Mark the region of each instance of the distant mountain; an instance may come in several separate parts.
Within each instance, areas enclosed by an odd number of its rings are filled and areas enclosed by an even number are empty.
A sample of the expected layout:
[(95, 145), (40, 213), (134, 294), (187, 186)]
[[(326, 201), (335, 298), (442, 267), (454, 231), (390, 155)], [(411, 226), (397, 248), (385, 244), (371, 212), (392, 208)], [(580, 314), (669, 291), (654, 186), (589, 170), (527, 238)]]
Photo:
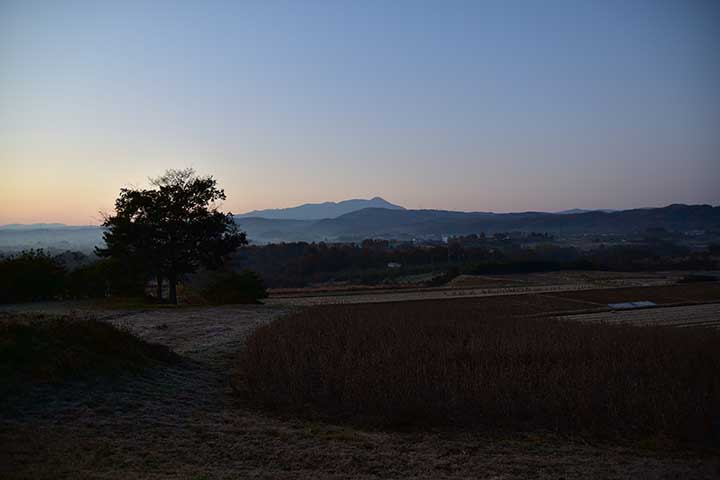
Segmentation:
[(294, 241), (318, 241), (323, 240), (323, 236), (315, 234), (312, 227), (317, 220), (266, 219), (268, 218), (253, 217), (241, 218), (236, 217), (235, 221), (241, 231), (246, 233), (249, 241), (253, 243), (276, 243)]
[(33, 224), (12, 224), (0, 225), (0, 229), (9, 230), (29, 230), (40, 229), (63, 228), (68, 226), (61, 223), (35, 223)]
[(601, 212), (608, 213), (616, 211), (617, 210), (607, 209), (598, 209), (594, 210), (584, 209), (571, 209), (569, 210), (565, 210), (557, 212), (554, 213), (563, 215), (568, 214), (576, 214), (594, 212)]
[[(483, 232), (487, 234), (512, 231), (555, 233), (559, 234), (638, 233), (655, 226), (674, 231), (720, 229), (720, 206), (675, 204), (660, 208), (648, 208), (608, 212), (596, 211), (563, 214), (539, 212), (506, 213), (500, 214), (485, 212), (462, 212), (438, 210), (408, 210), (400, 208), (367, 208), (350, 212), (335, 218), (313, 219), (280, 219), (253, 217), (238, 217), (236, 221), (242, 231), (246, 232), (249, 240), (254, 243), (272, 243), (296, 241), (357, 241), (368, 238), (409, 239), (425, 236), (462, 235)], [(43, 248), (89, 250), (95, 245), (101, 245), (103, 228), (98, 226), (67, 226), (44, 228), (15, 228), (0, 228), (0, 251), (18, 251), (23, 248)]]
[(312, 230), (317, 235), (347, 239), (372, 237), (391, 238), (426, 235), (457, 235), (483, 232), (490, 233), (513, 231), (564, 233), (626, 233), (641, 232), (648, 228), (657, 227), (678, 231), (713, 228), (720, 228), (720, 208), (707, 205), (684, 205), (676, 204), (661, 208), (637, 209), (612, 212), (594, 211), (582, 213), (557, 214), (540, 212), (529, 212), (500, 214), (477, 212), (460, 212), (433, 210), (407, 210), (397, 211), (381, 209), (367, 209), (347, 214), (337, 218), (319, 221), (314, 224)]
[(684, 231), (699, 229), (720, 228), (720, 208), (707, 205), (671, 205), (666, 207), (605, 212), (600, 210), (580, 213), (564, 213), (528, 212), (499, 214), (484, 212), (464, 212), (437, 210), (417, 210), (369, 208), (348, 213), (335, 218), (316, 220), (280, 220), (261, 218), (237, 218), (241, 230), (246, 231), (250, 240), (259, 243), (290, 241), (356, 241), (371, 237), (382, 238), (406, 239), (428, 235), (460, 235), (483, 232), (489, 234), (509, 231), (542, 232), (565, 234), (590, 233), (638, 233), (652, 227), (662, 227), (669, 230)]
[(99, 226), (70, 226), (59, 224), (46, 224), (42, 226), (35, 225), (13, 225), (0, 227), (0, 252), (16, 252), (26, 249), (75, 250), (91, 252), (95, 246), (103, 244), (103, 228)]
[(305, 204), (290, 208), (278, 209), (256, 210), (235, 216), (241, 218), (255, 217), (269, 219), (314, 220), (329, 219), (336, 218), (342, 215), (367, 208), (378, 208), (400, 210), (404, 210), (404, 207), (390, 203), (380, 197), (375, 197), (369, 200), (361, 199), (354, 199), (337, 202), (329, 202), (310, 204)]

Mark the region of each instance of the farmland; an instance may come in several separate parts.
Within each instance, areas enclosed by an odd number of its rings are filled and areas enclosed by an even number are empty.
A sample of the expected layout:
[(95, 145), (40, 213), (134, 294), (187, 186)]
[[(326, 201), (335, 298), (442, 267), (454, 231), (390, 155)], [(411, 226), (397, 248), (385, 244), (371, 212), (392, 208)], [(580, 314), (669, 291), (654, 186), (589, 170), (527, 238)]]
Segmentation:
[[(283, 408), (268, 409), (238, 396), (237, 369), (244, 364), (240, 354), (253, 334), (303, 314), (322, 319), (341, 313), (354, 325), (350, 311), (370, 320), (375, 310), (388, 317), (420, 318), (428, 312), (446, 311), (437, 321), (469, 323), (452, 317), (456, 311), (465, 319), (514, 319), (507, 326), (530, 322), (556, 322), (555, 317), (591, 324), (611, 318), (632, 321), (637, 317), (663, 319), (716, 314), (720, 288), (716, 282), (677, 285), (665, 276), (621, 279), (630, 286), (599, 289), (597, 284), (613, 278), (594, 279), (586, 288), (566, 288), (571, 282), (551, 277), (517, 277), (510, 280), (536, 290), (529, 292), (484, 288), (482, 294), (461, 295), (469, 288), (452, 288), (427, 291), (382, 292), (299, 292), (271, 296), (264, 305), (164, 308), (114, 308), (86, 302), (62, 302), (2, 307), (7, 315), (37, 312), (52, 314), (76, 312), (124, 327), (146, 341), (169, 347), (184, 360), (112, 378), (68, 382), (58, 386), (40, 385), (22, 395), (3, 398), (0, 419), (0, 475), (4, 478), (232, 478), (256, 476), (262, 478), (394, 478), (399, 476), (422, 478), (463, 478), (485, 476), (520, 478), (669, 478), (715, 478), (718, 467), (713, 446), (694, 447), (665, 434), (630, 435), (617, 439), (614, 427), (610, 432), (612, 440), (575, 430), (588, 416), (578, 415), (563, 426), (532, 416), (517, 426), (509, 416), (498, 415), (499, 420), (461, 428), (445, 423), (391, 425), (347, 419), (347, 412), (327, 410), (325, 416)], [(644, 300), (655, 302), (659, 307), (614, 313), (607, 303)], [(683, 367), (672, 355), (666, 358), (682, 377)], [(707, 336), (693, 334), (693, 328), (687, 332), (697, 343)], [(623, 358), (632, 359), (633, 351), (627, 348)], [(414, 355), (426, 362), (430, 357)]]
[(706, 304), (682, 306), (674, 306), (662, 308), (618, 312), (616, 311), (560, 316), (562, 319), (585, 322), (593, 322), (616, 323), (651, 326), (649, 325), (680, 327), (688, 328), (693, 327), (709, 327), (720, 328), (720, 302), (711, 304)]
[(558, 306), (547, 303), (530, 302), (507, 308), (465, 302), (451, 306), (446, 302), (429, 301), (388, 304), (342, 305), (310, 309), (280, 320), (253, 333), (242, 350), (233, 384), (242, 398), (273, 410), (287, 411), (340, 422), (410, 426), (447, 425), (459, 428), (498, 426), (523, 430), (543, 429), (608, 436), (645, 434), (664, 435), (686, 441), (715, 438), (709, 419), (716, 414), (720, 399), (720, 356), (720, 330), (678, 329), (574, 321), (527, 316), (527, 311)]

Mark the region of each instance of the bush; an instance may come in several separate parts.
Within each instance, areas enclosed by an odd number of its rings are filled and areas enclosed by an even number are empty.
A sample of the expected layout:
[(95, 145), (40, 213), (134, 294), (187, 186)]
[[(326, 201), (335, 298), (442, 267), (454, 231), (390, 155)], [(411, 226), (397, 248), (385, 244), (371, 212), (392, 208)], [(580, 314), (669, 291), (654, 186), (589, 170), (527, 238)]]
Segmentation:
[(107, 295), (109, 288), (109, 280), (103, 271), (101, 262), (96, 262), (92, 264), (79, 267), (68, 273), (66, 281), (67, 295), (71, 298), (79, 299), (82, 298), (101, 298)]
[(101, 298), (111, 295), (140, 296), (144, 294), (144, 289), (146, 274), (141, 267), (131, 262), (122, 262), (116, 259), (100, 259), (88, 265), (79, 267), (69, 272), (65, 280), (66, 294), (71, 298)]
[(15, 256), (0, 261), (0, 303), (11, 303), (54, 299), (63, 294), (65, 270), (62, 265), (42, 250), (29, 250)]
[(263, 407), (325, 418), (384, 425), (432, 423), (467, 427), (491, 426), (591, 433), (597, 435), (663, 434), (682, 440), (706, 440), (719, 433), (712, 426), (720, 417), (720, 331), (594, 324), (491, 314), (483, 316), (472, 303), (410, 302), (399, 304), (317, 307), (279, 320), (255, 330), (240, 353), (237, 370), (233, 376), (235, 389), (246, 401)]
[(0, 391), (9, 390), (25, 383), (56, 383), (72, 378), (85, 378), (100, 374), (116, 373), (142, 368), (154, 363), (174, 361), (177, 357), (166, 347), (145, 342), (125, 330), (104, 322), (88, 318), (28, 316), (0, 317)]
[(29, 250), (12, 257), (0, 260), (0, 303), (16, 303), (67, 298), (98, 298), (110, 295), (143, 295), (146, 275), (142, 267), (132, 262), (122, 262), (115, 259), (102, 259), (87, 265), (80, 266), (68, 272), (57, 257), (53, 257), (41, 250)]
[(259, 300), (267, 297), (267, 293), (261, 278), (255, 272), (248, 270), (240, 272), (226, 272), (214, 273), (211, 281), (201, 291), (201, 295), (205, 301), (216, 304), (257, 303)]

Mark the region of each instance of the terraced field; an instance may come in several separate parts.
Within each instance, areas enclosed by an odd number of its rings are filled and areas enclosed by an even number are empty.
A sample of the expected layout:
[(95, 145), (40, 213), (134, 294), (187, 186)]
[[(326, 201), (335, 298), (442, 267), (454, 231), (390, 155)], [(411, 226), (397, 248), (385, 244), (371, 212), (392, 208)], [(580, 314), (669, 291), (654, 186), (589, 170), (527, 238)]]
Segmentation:
[(585, 322), (596, 322), (623, 323), (639, 325), (656, 325), (678, 327), (705, 327), (720, 328), (720, 303), (707, 304), (648, 308), (623, 311), (611, 311), (574, 315), (569, 315), (558, 317), (564, 319)]
[(303, 306), (381, 303), (387, 302), (428, 301), (472, 302), (478, 304), (495, 303), (497, 298), (502, 298), (502, 303), (507, 305), (540, 301), (534, 297), (542, 298), (546, 305), (529, 313), (546, 314), (555, 311), (553, 305), (558, 311), (575, 310), (609, 309), (608, 304), (637, 301), (651, 301), (658, 304), (681, 304), (720, 301), (720, 282), (712, 282), (697, 284), (674, 284), (668, 279), (653, 279), (650, 285), (625, 287), (611, 286), (598, 286), (595, 282), (479, 288), (454, 288), (412, 289), (401, 291), (393, 290), (366, 292), (317, 292), (304, 294), (280, 295), (271, 296), (266, 302), (271, 305), (305, 307)]

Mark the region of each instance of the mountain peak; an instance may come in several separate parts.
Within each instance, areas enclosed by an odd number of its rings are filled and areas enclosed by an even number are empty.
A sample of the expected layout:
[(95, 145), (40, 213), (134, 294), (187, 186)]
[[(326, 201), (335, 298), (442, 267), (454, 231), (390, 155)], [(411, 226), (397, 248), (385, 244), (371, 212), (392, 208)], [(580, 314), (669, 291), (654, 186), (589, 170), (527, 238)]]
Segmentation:
[(381, 197), (377, 196), (370, 199), (351, 199), (338, 202), (309, 203), (289, 208), (256, 210), (235, 216), (241, 218), (256, 217), (270, 219), (316, 220), (336, 218), (342, 215), (367, 208), (381, 208), (397, 210), (404, 210), (404, 207), (390, 203)]

